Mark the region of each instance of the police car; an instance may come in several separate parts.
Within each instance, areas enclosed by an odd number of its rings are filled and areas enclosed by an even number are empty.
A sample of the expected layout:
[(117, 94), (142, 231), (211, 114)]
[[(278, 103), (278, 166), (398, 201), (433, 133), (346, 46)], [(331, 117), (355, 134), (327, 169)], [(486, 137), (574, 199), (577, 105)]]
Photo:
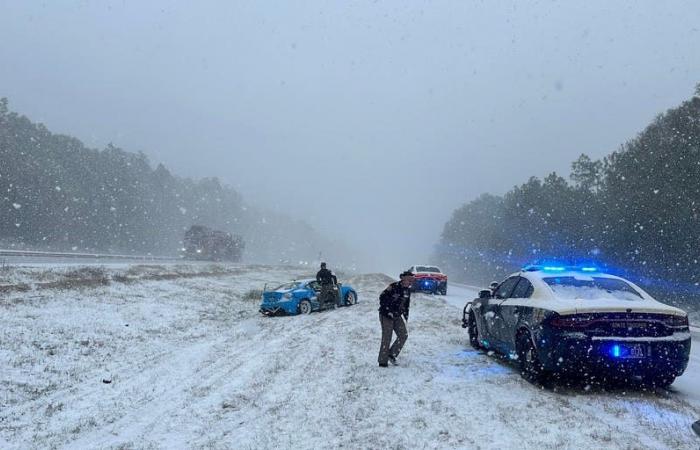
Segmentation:
[(495, 351), (517, 361), (524, 378), (538, 384), (553, 375), (572, 374), (600, 382), (620, 379), (635, 380), (657, 387), (666, 387), (685, 371), (688, 363), (691, 344), (688, 317), (684, 311), (658, 302), (636, 285), (622, 278), (601, 272), (596, 267), (528, 266), (501, 282), (494, 292), (487, 290), (480, 291), (479, 297), (465, 305), (463, 316), (463, 327), (468, 328), (470, 343), (475, 348)]

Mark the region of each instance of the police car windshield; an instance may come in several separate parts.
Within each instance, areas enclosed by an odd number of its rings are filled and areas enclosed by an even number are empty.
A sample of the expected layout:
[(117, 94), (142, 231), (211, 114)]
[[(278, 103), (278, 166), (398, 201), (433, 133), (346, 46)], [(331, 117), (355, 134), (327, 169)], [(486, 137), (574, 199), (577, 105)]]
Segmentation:
[(633, 301), (642, 299), (642, 296), (630, 285), (622, 280), (598, 277), (584, 278), (578, 278), (571, 276), (566, 277), (547, 277), (543, 279), (550, 287), (559, 298), (570, 300), (583, 299), (583, 300), (604, 299), (611, 299)]
[(416, 272), (423, 272), (440, 273), (440, 269), (436, 268), (438, 267), (428, 266), (417, 266), (416, 268)]

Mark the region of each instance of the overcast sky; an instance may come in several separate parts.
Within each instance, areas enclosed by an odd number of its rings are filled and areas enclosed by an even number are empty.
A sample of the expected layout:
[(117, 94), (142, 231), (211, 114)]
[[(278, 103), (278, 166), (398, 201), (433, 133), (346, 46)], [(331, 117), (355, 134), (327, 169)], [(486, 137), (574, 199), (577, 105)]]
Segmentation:
[(346, 2), (123, 1), (111, 2), (63, 1), (37, 2), (0, 0), (0, 97), (8, 96), (11, 108), (47, 125), (52, 131), (75, 135), (88, 145), (100, 148), (110, 142), (129, 151), (140, 151), (182, 176), (217, 176), (237, 189), (249, 203), (301, 217), (325, 234), (373, 257), (375, 269), (396, 270), (426, 260), (452, 210), (484, 192), (500, 194), (531, 176), (543, 176), (554, 170), (568, 176), (570, 163), (582, 152), (599, 159), (642, 130), (654, 116), (690, 97), (700, 79), (700, 3), (696, 1), (627, 1), (531, 2), (472, 1)]

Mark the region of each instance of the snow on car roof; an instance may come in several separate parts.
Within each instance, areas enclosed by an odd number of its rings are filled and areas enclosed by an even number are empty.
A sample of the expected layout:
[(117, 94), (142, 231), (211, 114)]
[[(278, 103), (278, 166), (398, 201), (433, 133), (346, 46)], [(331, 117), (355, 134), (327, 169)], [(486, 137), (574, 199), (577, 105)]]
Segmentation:
[[(510, 275), (524, 277), (532, 283), (535, 289), (534, 295), (527, 302), (545, 301), (548, 309), (552, 309), (560, 314), (579, 313), (583, 311), (619, 311), (632, 307), (637, 311), (685, 315), (684, 311), (657, 301), (640, 287), (626, 279), (600, 271), (584, 272), (570, 268), (566, 268), (560, 271), (536, 270), (528, 268)], [(545, 280), (553, 278), (572, 278), (583, 281), (598, 279), (618, 280), (630, 287), (639, 294), (639, 297), (611, 298), (607, 295), (599, 296), (591, 296), (590, 293), (578, 291), (574, 293), (572, 301), (571, 292), (566, 292), (566, 288), (556, 290)], [(634, 299), (634, 303), (629, 302)]]
[[(421, 271), (435, 272), (436, 269), (438, 273), (442, 273), (439, 267), (438, 267), (434, 265), (420, 264), (421, 265), (416, 265), (412, 266), (416, 269), (416, 271), (422, 272)], [(428, 270), (424, 270), (426, 269), (430, 269)], [(435, 269), (434, 270), (430, 270), (431, 269)]]
[(594, 271), (596, 272), (584, 272), (576, 270), (553, 271), (539, 270), (534, 271), (527, 271), (519, 272), (513, 275), (526, 273), (540, 279), (551, 277), (571, 277), (580, 278), (593, 277), (617, 279), (628, 282), (620, 277), (602, 272)]

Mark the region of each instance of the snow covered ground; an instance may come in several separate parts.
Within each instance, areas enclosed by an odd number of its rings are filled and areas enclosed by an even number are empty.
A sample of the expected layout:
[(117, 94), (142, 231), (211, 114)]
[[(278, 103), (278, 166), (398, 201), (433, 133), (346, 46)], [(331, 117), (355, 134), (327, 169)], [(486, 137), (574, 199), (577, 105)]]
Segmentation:
[(700, 442), (688, 425), (700, 417), (700, 372), (697, 340), (689, 371), (668, 390), (653, 393), (580, 387), (543, 390), (523, 381), (513, 367), (496, 358), (471, 350), (460, 323), (462, 306), (475, 290), (451, 285), (448, 297), (417, 295), (412, 303), (408, 342), (397, 367), (379, 368), (376, 362), (379, 339), (377, 296), (388, 280), (384, 275), (357, 276), (345, 281), (359, 289), (359, 305), (305, 316), (268, 318), (257, 314), (258, 300), (247, 299), (250, 289), (260, 289), (264, 283), (308, 275), (289, 268), (250, 266), (201, 277), (149, 277), (64, 290), (44, 289), (0, 293), (1, 328), (0, 335), (0, 448), (418, 448), (610, 448), (614, 449), (647, 448), (698, 449)]

